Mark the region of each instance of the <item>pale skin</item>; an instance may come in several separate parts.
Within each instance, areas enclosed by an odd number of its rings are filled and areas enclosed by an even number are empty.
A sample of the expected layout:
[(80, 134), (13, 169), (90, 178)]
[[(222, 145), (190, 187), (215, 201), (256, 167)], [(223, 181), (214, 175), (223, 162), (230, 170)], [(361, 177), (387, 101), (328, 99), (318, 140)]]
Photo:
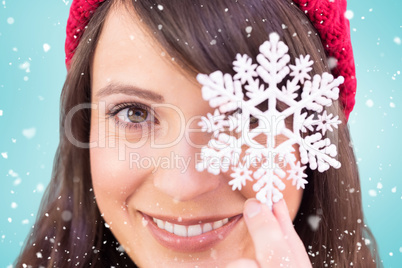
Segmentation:
[[(214, 110), (202, 99), (200, 86), (195, 79), (181, 70), (152, 38), (134, 15), (121, 6), (115, 6), (108, 15), (94, 55), (91, 71), (92, 102), (94, 106), (91, 115), (91, 128), (90, 141), (98, 144), (89, 150), (93, 185), (98, 206), (114, 235), (132, 260), (141, 267), (311, 267), (306, 251), (292, 224), (300, 205), (303, 191), (292, 186), (290, 181), (285, 180), (284, 200), (274, 204), (272, 211), (254, 199), (255, 193), (249, 184), (240, 191), (233, 191), (229, 185), (230, 174), (211, 175), (207, 172), (200, 172), (195, 169), (195, 156), (200, 150), (196, 145), (204, 144), (210, 139), (207, 134), (191, 131), (197, 128), (197, 120), (191, 120)], [(184, 221), (195, 219), (224, 218), (244, 214), (229, 234), (209, 248), (187, 252), (168, 248), (158, 242), (150, 233), (142, 213), (177, 218)], [(112, 118), (105, 115), (111, 107), (123, 102), (138, 103), (150, 107), (157, 103), (163, 106), (154, 107), (154, 122), (152, 116), (144, 117), (138, 128), (117, 128)], [(186, 169), (179, 165), (166, 168), (147, 166), (130, 163), (134, 152), (143, 159), (169, 159), (171, 152), (189, 161)], [(127, 88), (125, 92), (115, 93), (102, 91), (111, 84), (114, 89)], [(119, 112), (121, 124), (135, 124), (120, 116), (127, 113), (128, 107)], [(154, 144), (170, 144), (162, 148)], [(103, 104), (107, 110), (99, 109)], [(144, 112), (140, 108), (133, 112)], [(149, 128), (154, 123), (155, 129)], [(178, 139), (182, 132), (184, 137)]]

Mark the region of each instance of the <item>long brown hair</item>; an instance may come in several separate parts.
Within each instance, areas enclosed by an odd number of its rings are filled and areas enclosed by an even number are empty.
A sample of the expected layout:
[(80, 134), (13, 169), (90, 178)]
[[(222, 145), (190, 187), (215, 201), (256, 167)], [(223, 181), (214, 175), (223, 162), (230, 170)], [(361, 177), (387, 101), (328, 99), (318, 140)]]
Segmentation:
[[(67, 114), (78, 105), (91, 102), (91, 90), (90, 75), (91, 59), (106, 17), (116, 1), (105, 1), (96, 11), (88, 25), (73, 58), (61, 95), (60, 124), (60, 142), (55, 157), (51, 181), (43, 198), (37, 220), (16, 263), (16, 268), (25, 265), (52, 267), (108, 267), (112, 266), (135, 267), (131, 259), (125, 254), (103, 220), (98, 209), (93, 191), (90, 171), (89, 150), (71, 142), (65, 132), (70, 132), (77, 141), (89, 144), (91, 109), (81, 109), (76, 112), (70, 124), (66, 123)], [(169, 0), (156, 2), (151, 0), (127, 1), (119, 0), (131, 11), (136, 13), (154, 38), (169, 54), (182, 71), (192, 74), (200, 73), (210, 73), (216, 70), (233, 74), (232, 62), (237, 53), (247, 54), (254, 58), (258, 53), (258, 48), (268, 37), (269, 32), (277, 32), (289, 48), (289, 53), (292, 59), (299, 56), (309, 54), (314, 62), (312, 74), (329, 72), (326, 55), (318, 35), (306, 16), (290, 0), (214, 1), (193, 0), (189, 1)], [(363, 215), (359, 176), (347, 125), (342, 123), (338, 130), (327, 136), (338, 143), (339, 160), (343, 166), (339, 169), (330, 169), (324, 173), (308, 170), (309, 177), (300, 207), (294, 222), (295, 228), (302, 240), (314, 267), (381, 267), (375, 240), (365, 222)], [(338, 114), (345, 123), (342, 108), (330, 107), (327, 111)], [(312, 216), (319, 220), (318, 228), (312, 228), (309, 222)], [(158, 11), (157, 4), (163, 5), (163, 12)], [(244, 31), (248, 25), (252, 27), (252, 32)]]

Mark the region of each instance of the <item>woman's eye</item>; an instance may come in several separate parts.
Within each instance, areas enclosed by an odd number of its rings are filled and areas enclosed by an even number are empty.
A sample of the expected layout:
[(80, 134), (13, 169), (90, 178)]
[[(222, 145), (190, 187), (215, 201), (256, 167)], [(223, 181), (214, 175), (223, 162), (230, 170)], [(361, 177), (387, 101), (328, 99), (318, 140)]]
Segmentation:
[(142, 124), (147, 122), (145, 121), (149, 121), (150, 114), (147, 109), (146, 109), (139, 107), (128, 107), (122, 109), (116, 113), (116, 118), (117, 116), (118, 120), (128, 125), (137, 125)]
[(130, 107), (132, 108), (123, 109), (122, 112), (125, 110), (127, 110), (126, 115), (127, 113), (127, 118), (133, 123), (141, 123), (147, 120), (148, 116), (148, 111), (142, 108), (136, 107)]
[(155, 117), (151, 108), (145, 105), (138, 103), (121, 103), (112, 108), (110, 112), (106, 113), (108, 117), (113, 119), (120, 127), (125, 128), (136, 128), (141, 127), (145, 124), (149, 125), (152, 123), (158, 124), (158, 121)]

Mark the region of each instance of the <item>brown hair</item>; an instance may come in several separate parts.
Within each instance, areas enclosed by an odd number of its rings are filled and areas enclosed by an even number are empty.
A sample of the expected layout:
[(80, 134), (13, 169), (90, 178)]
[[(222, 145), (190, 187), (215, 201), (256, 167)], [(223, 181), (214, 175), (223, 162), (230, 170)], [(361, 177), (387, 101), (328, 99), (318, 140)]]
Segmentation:
[[(37, 220), (16, 263), (16, 268), (25, 265), (52, 267), (108, 267), (113, 266), (136, 267), (131, 259), (120, 249), (119, 244), (105, 224), (98, 209), (92, 189), (88, 148), (79, 147), (69, 141), (65, 131), (70, 131), (77, 140), (88, 144), (90, 129), (90, 109), (81, 109), (76, 112), (70, 124), (66, 124), (66, 118), (69, 111), (80, 104), (91, 102), (91, 90), (90, 75), (91, 59), (106, 17), (115, 1), (105, 1), (96, 11), (88, 25), (75, 54), (61, 94), (60, 127), (60, 142), (55, 157), (51, 181), (43, 198)], [(309, 54), (314, 62), (312, 74), (320, 74), (329, 70), (325, 53), (318, 35), (306, 16), (289, 0), (216, 1), (203, 1), (199, 0), (185, 1), (171, 0), (161, 1), (143, 0), (122, 1), (130, 11), (134, 10), (150, 33), (184, 71), (193, 74), (200, 73), (210, 73), (216, 70), (233, 74), (232, 62), (238, 52), (255, 58), (260, 44), (267, 40), (269, 32), (277, 32), (289, 48), (289, 53), (292, 59), (299, 56)], [(342, 165), (340, 169), (332, 168), (323, 173), (308, 170), (309, 177), (300, 207), (294, 222), (295, 228), (302, 240), (314, 267), (350, 266), (359, 267), (381, 267), (375, 240), (364, 221), (358, 172), (347, 125), (342, 123), (330, 138), (337, 141), (339, 158)], [(308, 222), (310, 216), (319, 217), (320, 221), (317, 229), (312, 229)], [(345, 121), (342, 110), (332, 107), (328, 111), (337, 114)], [(247, 26), (252, 26), (251, 34), (244, 31)], [(164, 8), (161, 13), (156, 4), (162, 4)], [(41, 252), (42, 258), (36, 256)]]

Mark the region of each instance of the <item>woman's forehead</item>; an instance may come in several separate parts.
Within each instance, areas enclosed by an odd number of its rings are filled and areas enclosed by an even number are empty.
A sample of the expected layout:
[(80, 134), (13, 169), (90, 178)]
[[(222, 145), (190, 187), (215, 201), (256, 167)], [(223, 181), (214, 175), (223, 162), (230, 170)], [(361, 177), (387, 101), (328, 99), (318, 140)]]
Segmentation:
[(109, 84), (122, 84), (131, 85), (142, 88), (151, 89), (160, 93), (167, 92), (173, 93), (179, 89), (194, 87), (200, 87), (196, 82), (195, 78), (183, 72), (169, 55), (150, 34), (142, 23), (134, 13), (129, 11), (123, 5), (118, 5), (111, 9), (106, 19), (94, 54), (91, 71), (91, 80), (93, 96), (96, 96), (98, 91)]

